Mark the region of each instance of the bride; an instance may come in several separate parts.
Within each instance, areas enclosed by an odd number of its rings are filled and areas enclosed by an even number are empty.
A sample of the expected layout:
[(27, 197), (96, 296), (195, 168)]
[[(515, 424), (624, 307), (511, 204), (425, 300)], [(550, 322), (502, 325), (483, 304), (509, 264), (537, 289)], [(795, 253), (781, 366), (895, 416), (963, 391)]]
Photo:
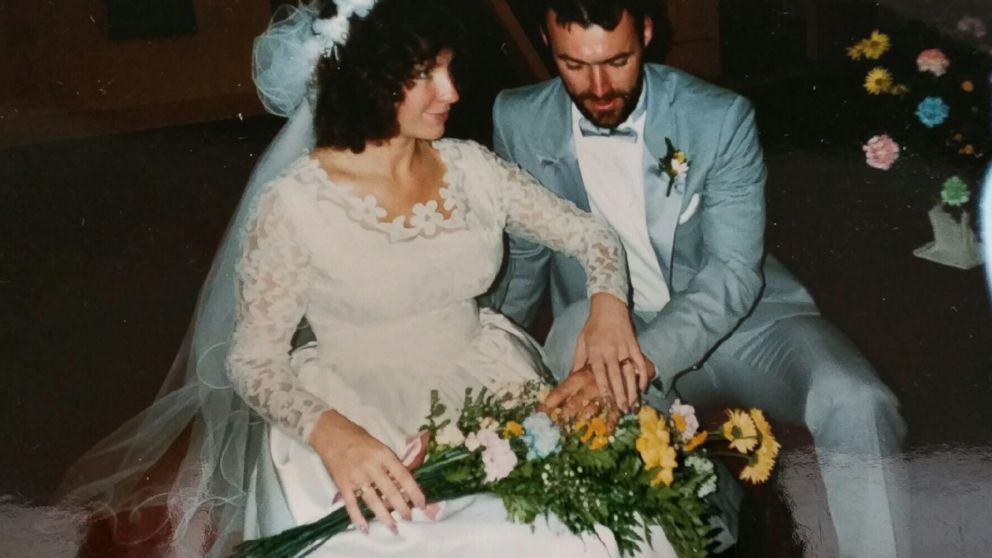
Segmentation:
[[(543, 369), (539, 345), (503, 316), (478, 307), (474, 300), (493, 282), (502, 259), (504, 230), (577, 257), (586, 273), (592, 309), (576, 349), (576, 364), (589, 363), (586, 383), (627, 411), (650, 380), (629, 320), (624, 252), (615, 234), (601, 222), (548, 192), (522, 171), (473, 142), (441, 139), (450, 107), (460, 99), (451, 71), (459, 29), (443, 0), (339, 0), (322, 8), (305, 4), (274, 23), (256, 44), (256, 81), (268, 109), (293, 116), (259, 165), (203, 289), (188, 343), (157, 403), (80, 460), (63, 486), (67, 501), (102, 502), (112, 511), (165, 502), (172, 518), (172, 556), (220, 556), (241, 540), (269, 535), (316, 520), (343, 504), (357, 528), (330, 539), (315, 556), (617, 556), (610, 531), (576, 538), (554, 517), (531, 526), (509, 523), (499, 498), (489, 495), (461, 498), (431, 510), (410, 472), (418, 447), (417, 429), (428, 413), (429, 391), (436, 388), (449, 408), (458, 408), (466, 388), (491, 388), (541, 377)], [(188, 453), (168, 491), (143, 487), (138, 479), (191, 423)], [(302, 317), (309, 322), (317, 341), (291, 352), (292, 337)], [(649, 555), (675, 555), (659, 530)], [(359, 500), (375, 513), (375, 522), (362, 518)]]

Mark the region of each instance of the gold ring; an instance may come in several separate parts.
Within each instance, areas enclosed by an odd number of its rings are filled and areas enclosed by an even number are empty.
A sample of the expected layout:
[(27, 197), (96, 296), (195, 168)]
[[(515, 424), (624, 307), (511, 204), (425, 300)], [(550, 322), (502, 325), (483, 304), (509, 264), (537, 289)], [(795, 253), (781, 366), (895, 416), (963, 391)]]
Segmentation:
[(362, 497), (362, 494), (369, 492), (374, 489), (373, 484), (369, 484), (355, 490), (354, 493), (356, 498)]

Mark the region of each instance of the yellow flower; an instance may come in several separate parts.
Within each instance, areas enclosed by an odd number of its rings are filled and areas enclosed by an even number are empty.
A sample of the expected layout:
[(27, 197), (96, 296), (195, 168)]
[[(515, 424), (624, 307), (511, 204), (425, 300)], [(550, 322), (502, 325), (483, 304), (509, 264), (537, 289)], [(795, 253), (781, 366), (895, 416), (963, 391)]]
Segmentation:
[(589, 421), (581, 420), (575, 426), (576, 431), (586, 428), (580, 439), (584, 443), (588, 443), (591, 450), (596, 450), (601, 448), (608, 444), (608, 428), (604, 418), (596, 416)]
[(857, 43), (847, 48), (847, 56), (853, 60), (859, 60), (864, 57), (865, 53), (865, 45), (867, 44), (867, 40), (862, 40)]
[(708, 432), (704, 431), (699, 433), (689, 440), (684, 446), (684, 450), (687, 452), (691, 452), (702, 444), (707, 440), (708, 436)]
[(504, 437), (515, 437), (523, 435), (523, 427), (520, 423), (510, 420), (512, 421), (508, 421), (504, 427)]
[(659, 415), (655, 409), (646, 405), (640, 408), (637, 415), (638, 420), (642, 431), (648, 428), (653, 429), (659, 421)]
[(903, 84), (893, 84), (889, 89), (888, 93), (894, 95), (903, 95), (909, 92), (909, 88)]
[(779, 454), (780, 446), (773, 434), (771, 426), (760, 409), (752, 408), (749, 413), (751, 418), (754, 422), (757, 430), (760, 435), (760, 443), (758, 453), (764, 452), (768, 454), (773, 461)]
[(761, 446), (753, 455), (749, 456), (749, 464), (743, 468), (740, 474), (740, 479), (756, 484), (762, 483), (768, 480), (775, 463), (775, 458), (770, 449), (765, 446)]
[(889, 36), (874, 29), (868, 39), (864, 41), (863, 52), (864, 56), (868, 59), (876, 60), (889, 50), (891, 43)]
[(753, 420), (747, 414), (742, 411), (736, 410), (727, 410), (728, 420), (722, 425), (721, 430), (723, 435), (728, 441), (731, 448), (736, 450), (742, 454), (746, 454), (754, 449), (758, 445), (757, 431)]
[(672, 419), (676, 430), (680, 433), (685, 432), (687, 425), (684, 417), (677, 414), (673, 414)]
[(893, 85), (891, 74), (885, 69), (881, 67), (875, 67), (869, 71), (865, 78), (864, 87), (870, 94), (877, 95), (890, 92)]
[(670, 486), (674, 480), (674, 469), (678, 463), (675, 460), (675, 449), (668, 447), (665, 454), (666, 459), (660, 469), (650, 481), (651, 486), (656, 486), (659, 484), (663, 484), (666, 486)]
[(684, 152), (680, 151), (676, 151), (673, 157), (677, 162), (684, 162), (686, 159)]
[(660, 420), (657, 412), (649, 407), (645, 407), (637, 414), (641, 428), (639, 436), (635, 442), (635, 446), (643, 461), (645, 470), (659, 468), (650, 482), (653, 487), (659, 484), (670, 485), (674, 479), (674, 470), (677, 466), (677, 452), (671, 444), (671, 436), (664, 421)]

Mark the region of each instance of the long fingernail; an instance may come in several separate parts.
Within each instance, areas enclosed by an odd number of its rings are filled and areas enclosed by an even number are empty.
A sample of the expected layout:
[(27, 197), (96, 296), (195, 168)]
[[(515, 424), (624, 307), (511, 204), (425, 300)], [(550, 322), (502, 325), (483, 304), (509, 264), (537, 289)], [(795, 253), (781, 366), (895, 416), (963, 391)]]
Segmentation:
[(369, 531), (369, 529), (368, 525), (360, 525), (356, 528), (365, 535), (368, 535)]
[(393, 534), (398, 536), (398, 529), (397, 525), (394, 524), (389, 526), (390, 530)]

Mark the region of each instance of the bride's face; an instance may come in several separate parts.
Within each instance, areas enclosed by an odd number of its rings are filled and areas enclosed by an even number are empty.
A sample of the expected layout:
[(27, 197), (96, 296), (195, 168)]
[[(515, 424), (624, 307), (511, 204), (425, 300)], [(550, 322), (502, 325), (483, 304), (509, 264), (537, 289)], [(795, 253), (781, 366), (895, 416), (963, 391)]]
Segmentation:
[(450, 71), (453, 52), (449, 50), (442, 50), (437, 56), (433, 64), (416, 68), (413, 85), (406, 89), (404, 100), (397, 106), (397, 118), (401, 136), (432, 140), (439, 138), (443, 135), (451, 106), (459, 100), (459, 95)]

